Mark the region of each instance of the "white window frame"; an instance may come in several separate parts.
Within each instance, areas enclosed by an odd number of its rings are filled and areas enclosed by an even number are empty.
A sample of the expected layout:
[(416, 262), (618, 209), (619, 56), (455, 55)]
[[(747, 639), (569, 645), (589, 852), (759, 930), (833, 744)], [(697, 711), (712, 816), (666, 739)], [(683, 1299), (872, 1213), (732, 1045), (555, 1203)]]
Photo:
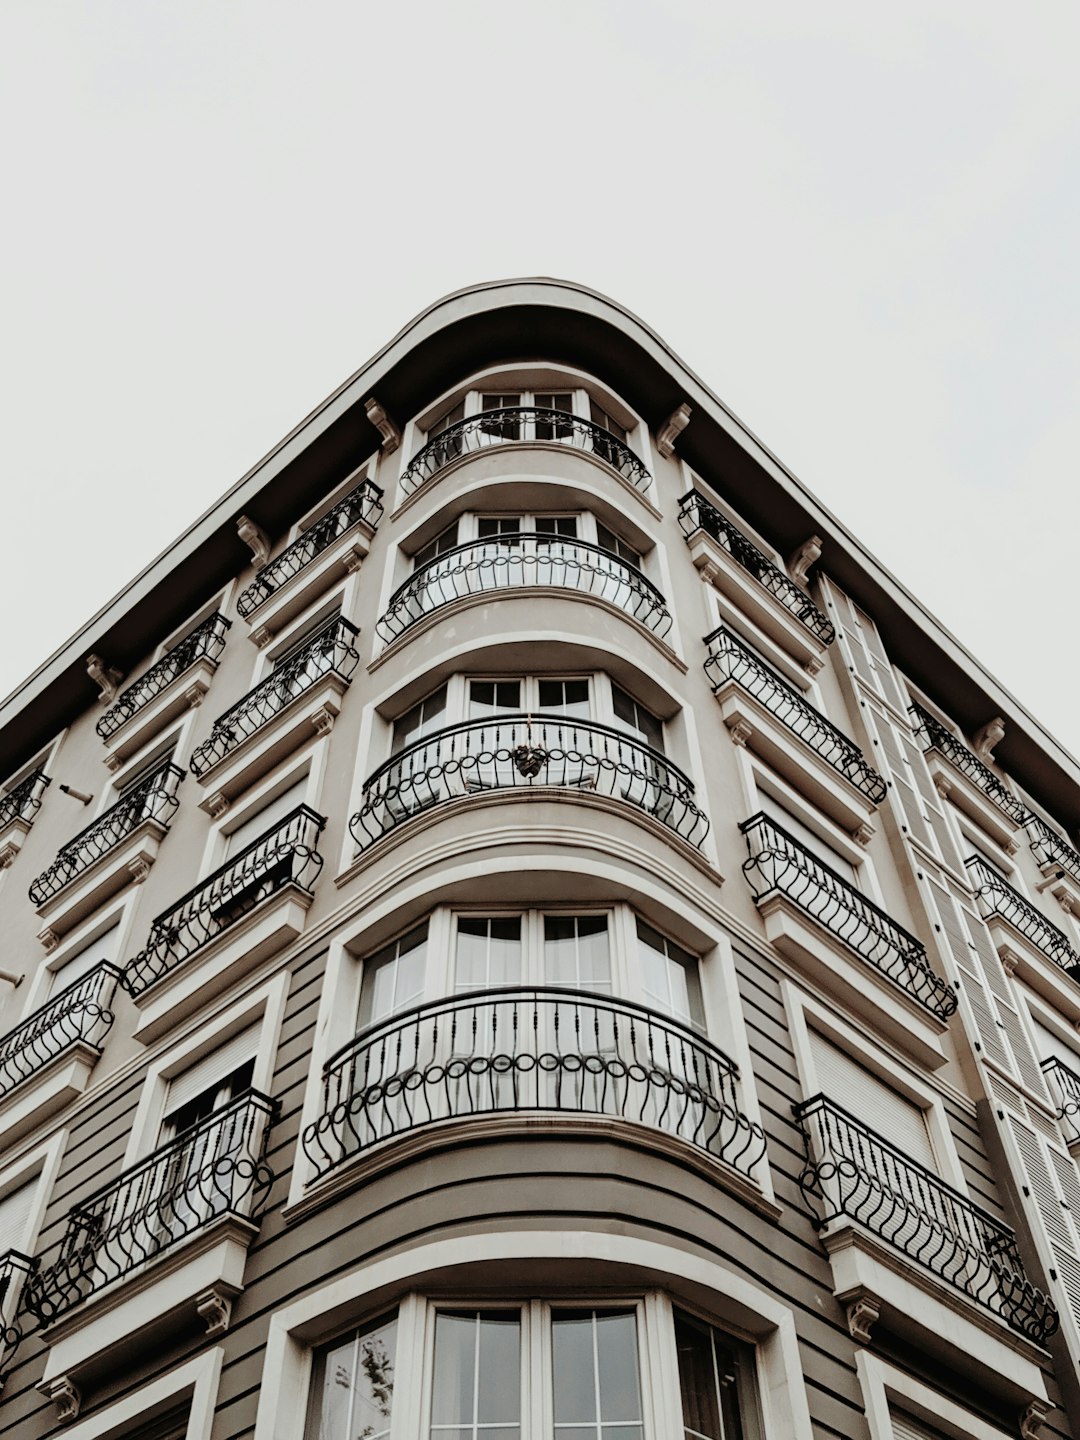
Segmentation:
[(308, 806), (318, 813), (328, 760), (326, 745), (316, 744), (290, 763), (285, 762), (248, 789), (209, 827), (198, 876), (192, 885), (192, 889), (226, 863), (227, 837), (283, 793), (302, 781), (307, 781), (303, 799), (297, 802)]
[(67, 1440), (124, 1440), (138, 1425), (147, 1423), (190, 1397), (191, 1410), (184, 1440), (211, 1440), (219, 1382), (224, 1356), (224, 1348), (217, 1346), (204, 1352), (85, 1419), (64, 1427), (62, 1432)]
[(122, 970), (125, 955), (132, 943), (134, 934), (134, 913), (138, 897), (131, 887), (119, 897), (93, 911), (84, 923), (64, 935), (60, 943), (35, 970), (28, 986), (20, 1021), (27, 1018), (48, 1002), (55, 977), (73, 955), (79, 953), (119, 923), (117, 951), (112, 963)]
[[(31, 1258), (35, 1255), (38, 1241), (68, 1138), (68, 1131), (64, 1129), (5, 1164), (0, 1172), (0, 1199), (27, 1185), (37, 1185), (27, 1219), (26, 1231), (18, 1252)], [(22, 1286), (15, 1286), (5, 1299), (0, 1316), (0, 1323), (9, 1324), (14, 1322), (18, 1310)]]
[(871, 1440), (896, 1440), (890, 1414), (890, 1403), (909, 1411), (928, 1425), (957, 1440), (1010, 1440), (1014, 1430), (1004, 1431), (985, 1421), (950, 1398), (864, 1348), (860, 1347), (855, 1350), (855, 1360)]

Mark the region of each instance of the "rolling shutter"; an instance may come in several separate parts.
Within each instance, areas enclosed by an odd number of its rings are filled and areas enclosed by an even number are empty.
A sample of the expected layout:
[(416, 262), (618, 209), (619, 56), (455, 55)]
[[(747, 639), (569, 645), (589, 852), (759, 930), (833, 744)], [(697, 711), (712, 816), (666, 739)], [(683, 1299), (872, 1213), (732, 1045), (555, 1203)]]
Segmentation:
[(809, 1033), (819, 1085), (828, 1098), (836, 1101), (909, 1158), (935, 1173), (938, 1169), (923, 1110), (864, 1067), (844, 1051), (812, 1029)]
[(13, 1249), (25, 1253), (30, 1215), (34, 1203), (40, 1176), (33, 1179), (0, 1198), (0, 1256)]
[(947, 1440), (943, 1433), (916, 1419), (906, 1412), (894, 1410), (890, 1406), (890, 1418), (892, 1429), (893, 1440)]
[(184, 1071), (169, 1081), (166, 1109), (168, 1113), (173, 1114), (194, 1099), (222, 1081), (255, 1055), (261, 1026), (256, 1024), (236, 1034)]
[(244, 849), (258, 840), (300, 805), (304, 802), (307, 785), (307, 776), (270, 801), (261, 809), (241, 822), (227, 837), (226, 855), (230, 858), (237, 855)]

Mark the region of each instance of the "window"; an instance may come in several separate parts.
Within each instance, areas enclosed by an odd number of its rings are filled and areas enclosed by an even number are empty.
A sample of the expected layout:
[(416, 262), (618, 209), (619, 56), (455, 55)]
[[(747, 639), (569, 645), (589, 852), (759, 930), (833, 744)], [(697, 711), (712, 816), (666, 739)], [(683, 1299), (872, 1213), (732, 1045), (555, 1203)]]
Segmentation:
[(418, 1002), (423, 997), (427, 962), (427, 925), (426, 921), (364, 961), (363, 977), (358, 1022), (360, 1028), (379, 1021)]
[(79, 981), (100, 962), (117, 961), (120, 943), (121, 918), (117, 917), (107, 929), (100, 930), (94, 938), (86, 941), (76, 949), (68, 952), (59, 967), (53, 971), (49, 993), (54, 995)]
[(414, 568), (418, 570), (431, 563), (458, 545), (459, 523), (456, 519), (426, 545), (416, 552), (413, 557)]
[(226, 835), (223, 859), (230, 859), (239, 855), (249, 846), (254, 844), (274, 828), (298, 807), (303, 804), (307, 793), (308, 777), (304, 775), (275, 797), (268, 800), (258, 809), (246, 812), (244, 818)]
[(395, 1397), (423, 1393), (426, 1405), (420, 1423), (425, 1440), (538, 1440), (553, 1433), (554, 1440), (650, 1440), (649, 1421), (664, 1394), (680, 1396), (682, 1427), (689, 1440), (761, 1440), (751, 1348), (654, 1295), (648, 1308), (640, 1298), (602, 1305), (553, 1303), (541, 1299), (481, 1306), (434, 1305), (416, 1296), (403, 1304), (402, 1313), (420, 1311), (410, 1330), (428, 1335), (427, 1348), (404, 1354), (398, 1345), (398, 1314), (385, 1315), (325, 1348), (316, 1358), (306, 1440), (404, 1440)]
[(405, 712), (394, 724), (393, 733), (392, 754), (396, 754), (411, 744), (443, 726), (446, 722), (447, 685), (443, 685)]
[(647, 1006), (671, 1016), (701, 1033), (706, 1031), (705, 1016), (697, 959), (639, 918), (636, 922), (638, 953), (641, 968), (643, 992)]
[(851, 884), (858, 887), (858, 877), (856, 867), (841, 853), (835, 849), (816, 831), (807, 826), (794, 814), (765, 791), (759, 791), (759, 803), (762, 812), (784, 830), (796, 842)]
[(631, 565), (640, 570), (642, 566), (642, 556), (637, 550), (625, 542), (614, 532), (601, 522), (597, 520), (596, 525), (597, 544), (614, 555), (619, 559)]

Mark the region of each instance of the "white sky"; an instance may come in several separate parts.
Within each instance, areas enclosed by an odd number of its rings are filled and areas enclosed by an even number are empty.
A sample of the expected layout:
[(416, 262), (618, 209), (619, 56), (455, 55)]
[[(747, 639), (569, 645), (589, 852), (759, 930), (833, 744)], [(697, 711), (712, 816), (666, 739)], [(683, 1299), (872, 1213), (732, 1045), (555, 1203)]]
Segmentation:
[(15, 686), (307, 412), (419, 310), (444, 293), (481, 279), (544, 273), (592, 284), (637, 312), (1074, 753), (1080, 753), (1075, 561), (1080, 531), (1076, 478), (1080, 448), (1080, 5), (1036, 0), (1020, 8), (993, 0), (728, 4), (637, 0), (351, 4), (233, 0), (4, 0), (0, 7), (0, 130), (5, 140), (0, 248), (0, 443), (7, 524), (0, 578), (0, 695)]

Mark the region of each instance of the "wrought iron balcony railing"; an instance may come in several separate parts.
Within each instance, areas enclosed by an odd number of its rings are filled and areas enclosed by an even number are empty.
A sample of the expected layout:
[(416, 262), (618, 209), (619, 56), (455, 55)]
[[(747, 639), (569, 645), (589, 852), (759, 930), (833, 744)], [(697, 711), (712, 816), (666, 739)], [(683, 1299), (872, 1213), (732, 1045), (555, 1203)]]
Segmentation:
[(728, 519), (724, 516), (698, 491), (692, 490), (680, 500), (679, 523), (688, 542), (698, 531), (702, 531), (728, 550), (740, 566), (767, 590), (812, 633), (824, 644), (831, 644), (835, 638), (835, 628), (815, 603)]
[(119, 845), (143, 823), (153, 819), (166, 830), (179, 804), (176, 792), (185, 772), (173, 763), (165, 763), (134, 786), (89, 826), (80, 832), (61, 849), (52, 865), (31, 884), (28, 895), (35, 906), (41, 906), (97, 861)]
[(1018, 824), (1023, 824), (1028, 814), (1023, 805), (985, 764), (932, 715), (916, 704), (910, 707), (910, 712), (915, 718), (915, 733), (925, 738), (924, 750), (936, 750), (983, 792), (1002, 813)]
[(780, 892), (941, 1020), (946, 1020), (957, 1010), (958, 1000), (954, 988), (933, 972), (921, 943), (854, 887), (762, 812), (741, 824), (750, 857), (742, 866), (757, 902)]
[(350, 622), (338, 616), (320, 631), (300, 650), (275, 668), (271, 674), (214, 722), (210, 736), (193, 751), (189, 766), (196, 777), (200, 777), (310, 689), (327, 674), (334, 673), (347, 685), (359, 662), (359, 653), (354, 643), (358, 631)]
[(315, 847), (326, 820), (303, 804), (280, 821), (265, 835), (246, 847), (153, 921), (146, 947), (123, 967), (122, 984), (131, 995), (136, 997), (253, 909), (260, 902), (291, 884), (310, 894), (324, 862)]
[(562, 411), (532, 406), (514, 406), (486, 412), (462, 420), (447, 427), (418, 452), (402, 474), (402, 490), (408, 495), (458, 458), (474, 454), (493, 446), (536, 441), (555, 441), (596, 456), (614, 469), (641, 492), (651, 485), (651, 475), (627, 444), (603, 427), (589, 420)]
[(532, 532), (486, 539), (457, 546), (419, 568), (394, 594), (376, 629), (382, 640), (390, 641), (422, 617), (462, 597), (533, 587), (551, 587), (596, 596), (614, 604), (662, 638), (671, 628), (672, 618), (659, 591), (638, 569), (602, 547), (583, 541)]
[(1054, 865), (1080, 883), (1080, 854), (1063, 838), (1038, 817), (1028, 812), (1027, 819), (1030, 847), (1040, 865)]
[(708, 822), (694, 801), (694, 786), (687, 776), (658, 751), (612, 727), (594, 722), (542, 715), (511, 714), (499, 718), (448, 726), (411, 744), (378, 768), (364, 784), (362, 808), (350, 819), (350, 831), (361, 850), (403, 822), (436, 805), (455, 798), (499, 790), (520, 789), (537, 793), (548, 787), (613, 796), (657, 818), (683, 838), (698, 846), (707, 832)]
[(0, 1256), (0, 1387), (4, 1382), (14, 1355), (23, 1337), (18, 1317), (21, 1306), (20, 1299), (12, 1299), (16, 1294), (20, 1297), (27, 1278), (37, 1269), (37, 1260), (14, 1250), (9, 1250)]
[(508, 987), (458, 996), (422, 1006), (367, 1029), (337, 1053), (324, 1068), (324, 1112), (303, 1132), (303, 1147), (319, 1176), (380, 1142), (434, 1123), (483, 1115), (542, 1111), (615, 1117), (673, 1134), (749, 1176), (765, 1152), (765, 1133), (739, 1109), (735, 1064), (708, 1040), (674, 1021), (636, 1005), (576, 989)]
[(383, 513), (382, 490), (371, 481), (365, 479), (275, 558), (259, 570), (254, 580), (238, 597), (237, 608), (241, 617), (247, 618), (286, 582), (310, 564), (339, 538), (362, 522), (375, 529)]
[(1069, 1144), (1080, 1142), (1080, 1075), (1058, 1057), (1051, 1057), (1042, 1061), (1041, 1067), (1044, 1073), (1055, 1082), (1060, 1099), (1056, 1116)]
[(1059, 1327), (1054, 1303), (1026, 1278), (1013, 1230), (888, 1142), (827, 1097), (818, 1095), (794, 1108), (805, 1137), (807, 1160), (798, 1182), (821, 1227), (844, 1216), (857, 1223), (966, 1296), (996, 1314), (1012, 1328), (1040, 1345)]
[(49, 1000), (0, 1039), (0, 1095), (5, 1095), (77, 1043), (83, 1041), (99, 1049), (115, 1017), (109, 1007), (120, 972), (112, 963), (102, 962)]
[(35, 770), (10, 790), (0, 795), (0, 832), (16, 818), (30, 822), (40, 807), (42, 794), (51, 782), (49, 777), (40, 770)]
[(220, 614), (214, 613), (182, 639), (131, 686), (127, 688), (97, 722), (95, 728), (100, 737), (106, 741), (129, 720), (200, 659), (216, 660), (223, 649), (231, 622)]
[(970, 856), (965, 863), (984, 913), (1001, 916), (1058, 966), (1067, 970), (1080, 963), (1080, 956), (1072, 947), (1066, 935), (1039, 912), (1001, 876), (977, 856)]
[(256, 1221), (274, 1178), (264, 1159), (267, 1134), (274, 1115), (275, 1102), (251, 1090), (163, 1146), (70, 1211), (55, 1260), (30, 1278), (24, 1290), (24, 1306), (45, 1326), (105, 1287), (137, 1270), (174, 1245), (225, 1216)]
[(770, 666), (751, 651), (723, 626), (705, 638), (711, 652), (704, 666), (715, 692), (728, 680), (734, 680), (875, 805), (884, 801), (887, 791), (883, 778), (866, 760), (858, 746), (829, 721)]

